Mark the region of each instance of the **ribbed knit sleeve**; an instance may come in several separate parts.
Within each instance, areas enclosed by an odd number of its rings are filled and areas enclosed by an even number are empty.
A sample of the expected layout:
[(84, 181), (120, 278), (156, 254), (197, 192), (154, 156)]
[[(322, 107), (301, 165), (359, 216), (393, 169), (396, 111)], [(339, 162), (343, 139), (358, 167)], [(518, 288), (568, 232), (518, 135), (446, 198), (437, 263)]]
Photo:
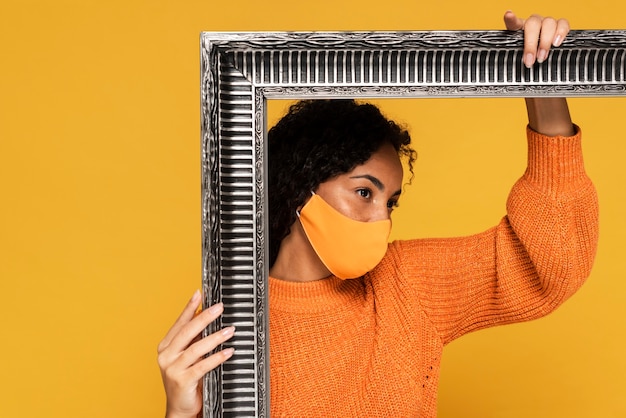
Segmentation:
[(538, 318), (551, 312), (575, 292), (589, 276), (596, 250), (598, 235), (598, 208), (595, 188), (585, 173), (582, 156), (580, 129), (574, 137), (547, 137), (528, 129), (528, 167), (521, 179), (514, 185), (507, 202), (507, 214), (497, 226), (480, 234), (459, 238), (431, 239), (394, 242), (390, 247), (388, 262), (392, 263), (400, 282), (417, 302), (417, 308), (423, 311), (445, 344), (466, 333), (490, 326)]

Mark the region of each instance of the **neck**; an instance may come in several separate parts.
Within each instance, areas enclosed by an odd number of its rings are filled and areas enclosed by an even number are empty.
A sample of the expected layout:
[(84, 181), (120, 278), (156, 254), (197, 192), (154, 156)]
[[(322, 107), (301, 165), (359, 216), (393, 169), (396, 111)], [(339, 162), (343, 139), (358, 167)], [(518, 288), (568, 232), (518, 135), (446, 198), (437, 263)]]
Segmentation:
[(331, 273), (321, 261), (310, 243), (298, 219), (292, 226), (289, 235), (283, 239), (275, 262), (268, 273), (271, 277), (287, 281), (302, 282), (308, 282), (323, 279), (331, 276)]

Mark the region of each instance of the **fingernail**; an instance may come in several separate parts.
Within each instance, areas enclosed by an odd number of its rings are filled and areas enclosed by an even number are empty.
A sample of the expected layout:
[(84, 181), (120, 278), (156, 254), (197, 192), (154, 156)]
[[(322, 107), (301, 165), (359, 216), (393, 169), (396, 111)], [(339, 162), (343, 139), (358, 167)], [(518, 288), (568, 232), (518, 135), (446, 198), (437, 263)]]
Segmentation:
[(562, 39), (563, 38), (559, 35), (557, 35), (554, 40), (553, 42), (553, 46), (557, 47), (561, 45)]
[(547, 55), (548, 52), (544, 49), (540, 49), (537, 56), (537, 60), (540, 64), (541, 63), (546, 59)]
[(211, 314), (215, 314), (220, 313), (223, 309), (223, 303), (220, 302), (213, 305), (208, 309)]
[(200, 291), (197, 289), (192, 296), (192, 297), (190, 301), (193, 302), (197, 302), (199, 300), (200, 296)]
[(234, 334), (235, 328), (234, 326), (230, 326), (228, 327), (223, 329), (222, 331), (222, 335), (226, 337), (228, 336), (232, 336)]
[(524, 63), (527, 68), (531, 68), (534, 62), (534, 57), (532, 53), (528, 53), (525, 58), (524, 61)]
[(235, 349), (231, 347), (232, 348), (227, 348), (222, 351), (223, 356), (226, 358), (230, 358), (234, 353)]

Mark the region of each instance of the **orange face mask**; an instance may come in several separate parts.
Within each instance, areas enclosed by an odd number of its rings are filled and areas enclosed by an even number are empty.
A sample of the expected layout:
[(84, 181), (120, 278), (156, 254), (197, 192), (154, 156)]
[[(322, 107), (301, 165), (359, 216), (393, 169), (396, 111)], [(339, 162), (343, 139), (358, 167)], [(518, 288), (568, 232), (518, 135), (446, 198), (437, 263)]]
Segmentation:
[(391, 228), (391, 223), (390, 219), (370, 222), (363, 222), (354, 220), (340, 213), (318, 195), (314, 194), (298, 214), (301, 223), (309, 241), (320, 259), (333, 275), (342, 279), (358, 278), (373, 269), (382, 259), (387, 251), (388, 239)]

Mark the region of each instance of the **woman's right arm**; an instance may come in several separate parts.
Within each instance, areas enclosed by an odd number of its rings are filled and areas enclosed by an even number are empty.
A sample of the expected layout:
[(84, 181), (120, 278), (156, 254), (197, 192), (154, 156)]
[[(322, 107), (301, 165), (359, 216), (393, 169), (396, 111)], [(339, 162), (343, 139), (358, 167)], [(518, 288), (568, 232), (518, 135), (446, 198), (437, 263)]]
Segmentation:
[(196, 291), (179, 317), (158, 346), (158, 363), (160, 368), (167, 400), (166, 413), (166, 418), (195, 418), (202, 408), (201, 380), (204, 375), (218, 366), (232, 356), (233, 348), (226, 349), (206, 357), (205, 356), (221, 344), (231, 338), (234, 332), (234, 327), (228, 327), (204, 338), (198, 338), (201, 332), (223, 312), (223, 306), (220, 302), (197, 314), (201, 299), (200, 291)]

